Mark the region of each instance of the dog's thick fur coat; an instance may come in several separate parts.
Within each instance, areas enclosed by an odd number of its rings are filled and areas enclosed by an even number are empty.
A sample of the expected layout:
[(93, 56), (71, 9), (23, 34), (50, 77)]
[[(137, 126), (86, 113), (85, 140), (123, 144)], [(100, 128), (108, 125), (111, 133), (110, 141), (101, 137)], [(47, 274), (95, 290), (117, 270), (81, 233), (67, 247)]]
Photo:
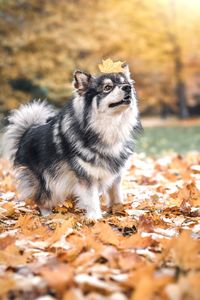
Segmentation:
[(127, 66), (125, 72), (106, 74), (96, 77), (92, 76), (80, 71), (75, 72), (74, 83), (76, 90), (74, 98), (58, 113), (45, 102), (35, 101), (26, 105), (22, 105), (19, 109), (12, 112), (9, 118), (9, 124), (5, 134), (4, 141), (6, 148), (5, 152), (13, 162), (22, 199), (33, 198), (40, 208), (46, 208), (50, 209), (61, 203), (69, 196), (74, 196), (77, 201), (78, 207), (85, 210), (87, 219), (98, 219), (102, 217), (100, 206), (99, 193), (106, 193), (110, 204), (117, 203), (122, 203), (123, 199), (120, 188), (121, 175), (126, 163), (134, 148), (135, 135), (141, 127), (139, 117), (134, 87)]

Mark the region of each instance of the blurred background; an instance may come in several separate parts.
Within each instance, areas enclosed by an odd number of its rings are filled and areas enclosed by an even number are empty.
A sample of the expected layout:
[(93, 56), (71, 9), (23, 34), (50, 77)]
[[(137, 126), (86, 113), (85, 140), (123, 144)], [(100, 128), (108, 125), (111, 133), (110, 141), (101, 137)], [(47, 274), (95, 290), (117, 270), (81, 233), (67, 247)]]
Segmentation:
[(60, 108), (71, 96), (72, 88), (71, 82), (74, 69), (81, 69), (93, 73), (98, 73), (98, 65), (102, 59), (110, 58), (128, 62), (134, 78), (139, 100), (139, 104), (145, 131), (138, 144), (137, 151), (143, 151), (155, 155), (170, 151), (184, 153), (190, 150), (200, 150), (200, 4), (200, 0), (58, 0), (0, 0), (0, 106), (1, 120), (6, 115), (10, 109), (16, 108), (21, 104), (35, 98), (46, 99)]

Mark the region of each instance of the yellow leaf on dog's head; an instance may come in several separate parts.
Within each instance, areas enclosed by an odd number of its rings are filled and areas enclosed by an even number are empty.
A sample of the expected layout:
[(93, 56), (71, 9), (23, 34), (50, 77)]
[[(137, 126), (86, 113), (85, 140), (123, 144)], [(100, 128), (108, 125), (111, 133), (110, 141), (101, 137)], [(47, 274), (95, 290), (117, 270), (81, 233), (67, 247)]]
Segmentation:
[(123, 72), (124, 70), (122, 66), (123, 64), (124, 63), (120, 61), (114, 62), (109, 58), (105, 60), (102, 60), (102, 64), (100, 64), (98, 65), (101, 72), (104, 73), (114, 73)]

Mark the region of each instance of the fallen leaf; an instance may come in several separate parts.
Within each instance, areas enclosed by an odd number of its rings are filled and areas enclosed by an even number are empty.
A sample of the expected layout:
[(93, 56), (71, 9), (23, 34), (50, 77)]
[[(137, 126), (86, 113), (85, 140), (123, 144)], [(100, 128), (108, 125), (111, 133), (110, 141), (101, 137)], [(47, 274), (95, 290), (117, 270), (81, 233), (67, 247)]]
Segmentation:
[(107, 224), (102, 222), (99, 222), (95, 224), (95, 225), (92, 229), (92, 231), (102, 243), (113, 245), (117, 246), (119, 243), (119, 237), (116, 232), (113, 231), (111, 227)]
[(7, 292), (11, 291), (16, 285), (15, 280), (14, 280), (9, 276), (0, 276), (0, 297), (3, 297), (0, 299), (6, 299), (6, 296), (5, 296)]
[(54, 263), (49, 264), (40, 268), (38, 268), (36, 273), (43, 276), (43, 277), (47, 282), (50, 287), (60, 292), (66, 291), (68, 287), (72, 284), (73, 280), (73, 271), (68, 264), (58, 263), (54, 262)]
[(100, 64), (98, 65), (101, 72), (104, 73), (111, 73), (122, 72), (124, 71), (122, 67), (123, 63), (123, 62), (120, 61), (114, 62), (109, 58), (105, 60), (102, 60), (102, 64)]

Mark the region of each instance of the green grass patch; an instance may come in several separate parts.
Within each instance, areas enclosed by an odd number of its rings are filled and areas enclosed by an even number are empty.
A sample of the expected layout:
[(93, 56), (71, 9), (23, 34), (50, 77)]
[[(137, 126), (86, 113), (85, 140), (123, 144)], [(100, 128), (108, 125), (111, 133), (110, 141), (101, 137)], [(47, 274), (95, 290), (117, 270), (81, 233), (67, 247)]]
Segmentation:
[(200, 151), (200, 126), (173, 126), (171, 127), (150, 127), (144, 128), (144, 133), (139, 139), (136, 148), (136, 152), (144, 152), (151, 155), (159, 155), (166, 154), (173, 151), (178, 153), (183, 154), (189, 151)]

